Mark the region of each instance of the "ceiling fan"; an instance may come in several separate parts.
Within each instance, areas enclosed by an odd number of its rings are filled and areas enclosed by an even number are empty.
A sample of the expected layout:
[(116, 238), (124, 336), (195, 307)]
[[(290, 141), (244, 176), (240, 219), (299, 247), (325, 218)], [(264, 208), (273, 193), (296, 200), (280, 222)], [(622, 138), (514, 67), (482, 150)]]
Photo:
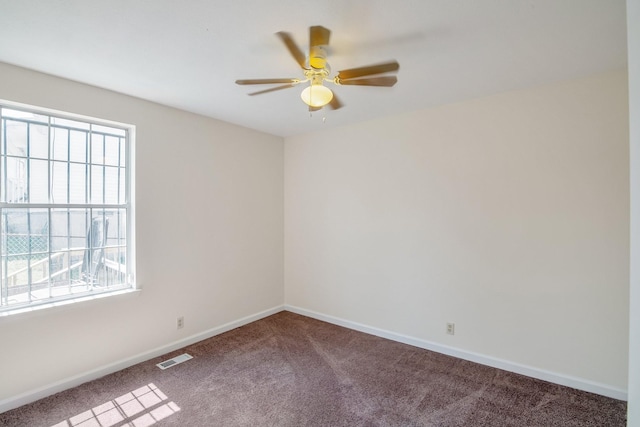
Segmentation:
[(339, 71), (334, 77), (330, 77), (331, 70), (326, 59), (329, 42), (331, 31), (321, 26), (310, 26), (309, 55), (305, 55), (296, 44), (290, 34), (285, 32), (275, 33), (283, 42), (293, 57), (302, 69), (305, 78), (259, 79), (236, 80), (236, 84), (243, 85), (276, 84), (281, 85), (248, 94), (252, 96), (293, 87), (299, 84), (308, 82), (310, 84), (301, 92), (301, 98), (309, 107), (309, 111), (317, 111), (327, 105), (334, 110), (344, 106), (328, 87), (324, 86), (324, 82), (331, 82), (337, 85), (353, 85), (387, 87), (393, 86), (397, 81), (396, 76), (386, 76), (368, 77), (385, 73), (394, 72), (399, 69), (399, 64), (395, 61)]

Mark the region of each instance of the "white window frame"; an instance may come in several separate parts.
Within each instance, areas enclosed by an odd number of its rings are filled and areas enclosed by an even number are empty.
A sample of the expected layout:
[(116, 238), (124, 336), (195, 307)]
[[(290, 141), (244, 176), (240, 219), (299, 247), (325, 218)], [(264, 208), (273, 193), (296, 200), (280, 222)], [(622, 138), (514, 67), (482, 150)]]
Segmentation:
[[(135, 125), (128, 124), (20, 103), (0, 99), (0, 122), (2, 122), (2, 108), (17, 110), (40, 115), (86, 123), (91, 125), (102, 126), (119, 129), (125, 132), (125, 203), (95, 203), (89, 201), (79, 204), (75, 203), (53, 203), (50, 196), (48, 203), (9, 203), (0, 198), (0, 213), (3, 209), (20, 208), (42, 208), (51, 210), (56, 208), (69, 209), (124, 209), (126, 220), (125, 232), (126, 246), (125, 262), (126, 268), (126, 283), (116, 288), (109, 288), (93, 287), (88, 291), (44, 298), (19, 304), (9, 304), (3, 293), (8, 284), (4, 283), (5, 273), (5, 264), (0, 257), (0, 317), (39, 309), (64, 305), (72, 303), (119, 295), (138, 290), (135, 278), (136, 267), (135, 262), (135, 184), (134, 180), (135, 150)], [(0, 156), (0, 185), (5, 185), (5, 165)], [(5, 136), (3, 132), (0, 136), (0, 144), (4, 144)], [(51, 149), (49, 149), (48, 161), (51, 162), (52, 156)], [(4, 238), (4, 230), (0, 228), (0, 239)], [(52, 250), (50, 246), (47, 251), (50, 261)], [(92, 160), (88, 158), (85, 164), (92, 165)], [(0, 133), (3, 128), (0, 124)], [(53, 191), (50, 187), (49, 192)]]

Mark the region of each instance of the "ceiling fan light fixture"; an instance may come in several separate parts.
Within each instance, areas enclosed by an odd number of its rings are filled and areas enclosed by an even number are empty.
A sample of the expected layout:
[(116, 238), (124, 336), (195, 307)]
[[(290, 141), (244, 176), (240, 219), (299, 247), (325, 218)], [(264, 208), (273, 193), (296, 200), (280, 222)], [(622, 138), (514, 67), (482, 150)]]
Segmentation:
[(333, 98), (333, 92), (328, 88), (322, 85), (310, 85), (302, 91), (301, 96), (302, 100), (306, 104), (311, 107), (322, 107), (328, 104)]

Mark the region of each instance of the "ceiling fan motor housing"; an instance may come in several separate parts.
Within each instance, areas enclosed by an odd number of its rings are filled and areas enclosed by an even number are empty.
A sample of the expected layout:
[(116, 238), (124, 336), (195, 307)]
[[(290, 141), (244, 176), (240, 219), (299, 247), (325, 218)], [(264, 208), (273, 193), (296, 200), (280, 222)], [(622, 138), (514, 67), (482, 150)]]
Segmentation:
[(309, 53), (309, 57), (308, 62), (310, 67), (317, 70), (321, 70), (325, 68), (327, 64), (326, 59), (326, 51), (323, 47), (319, 46), (312, 46)]

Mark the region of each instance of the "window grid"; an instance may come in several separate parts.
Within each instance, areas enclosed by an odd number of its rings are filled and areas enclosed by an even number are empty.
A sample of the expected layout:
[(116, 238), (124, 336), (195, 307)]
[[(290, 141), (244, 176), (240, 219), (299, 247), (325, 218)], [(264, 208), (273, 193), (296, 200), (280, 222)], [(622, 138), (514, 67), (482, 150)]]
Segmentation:
[[(3, 179), (0, 188), (1, 236), (0, 289), (0, 311), (26, 305), (30, 305), (132, 287), (128, 247), (129, 187), (121, 181), (129, 177), (127, 147), (129, 143), (127, 129), (50, 115), (45, 116), (34, 110), (0, 105), (0, 175)], [(46, 127), (47, 159), (34, 152), (33, 143), (38, 128)], [(10, 144), (16, 145), (21, 141), (12, 141), (8, 129), (10, 125), (23, 126), (25, 131), (24, 152), (20, 156), (20, 147), (11, 149)], [(72, 164), (83, 170), (82, 203), (78, 203), (72, 191), (73, 182), (78, 178), (72, 171)], [(74, 221), (83, 216), (86, 233), (84, 247), (77, 247), (78, 235)], [(34, 178), (34, 161), (47, 161), (46, 178), (40, 177), (41, 183)], [(75, 138), (83, 142), (84, 162), (76, 160), (72, 147)], [(13, 222), (11, 218), (22, 218), (26, 235), (14, 232), (20, 220)], [(60, 173), (64, 174), (64, 196), (60, 197), (60, 180), (56, 178)], [(66, 232), (63, 237), (54, 227), (57, 222), (65, 224)], [(23, 238), (26, 252), (10, 248)], [(62, 148), (63, 158), (58, 158), (55, 144), (66, 144)], [(108, 144), (115, 144), (115, 154), (109, 159)], [(43, 216), (47, 218), (38, 231), (34, 227)], [(25, 291), (21, 298), (15, 299), (16, 289)], [(66, 247), (60, 248), (53, 243), (66, 240)], [(63, 210), (64, 220), (59, 222), (57, 210)], [(18, 117), (16, 113), (32, 114), (30, 118)], [(100, 178), (99, 187), (94, 188), (94, 178)], [(58, 131), (63, 131), (64, 138), (55, 138)], [(34, 242), (41, 244), (44, 237), (44, 247), (35, 247)], [(46, 200), (40, 200), (42, 193), (43, 186)], [(78, 261), (79, 251), (83, 252), (82, 261)], [(14, 175), (10, 186), (10, 167)], [(24, 180), (19, 178), (24, 165)], [(83, 124), (86, 128), (73, 126), (77, 123)], [(26, 281), (20, 277), (21, 273), (26, 273)], [(36, 278), (36, 267), (42, 270)], [(94, 143), (97, 139), (97, 148), (94, 154)], [(101, 158), (92, 158), (97, 153)], [(56, 198), (67, 199), (62, 202)]]

